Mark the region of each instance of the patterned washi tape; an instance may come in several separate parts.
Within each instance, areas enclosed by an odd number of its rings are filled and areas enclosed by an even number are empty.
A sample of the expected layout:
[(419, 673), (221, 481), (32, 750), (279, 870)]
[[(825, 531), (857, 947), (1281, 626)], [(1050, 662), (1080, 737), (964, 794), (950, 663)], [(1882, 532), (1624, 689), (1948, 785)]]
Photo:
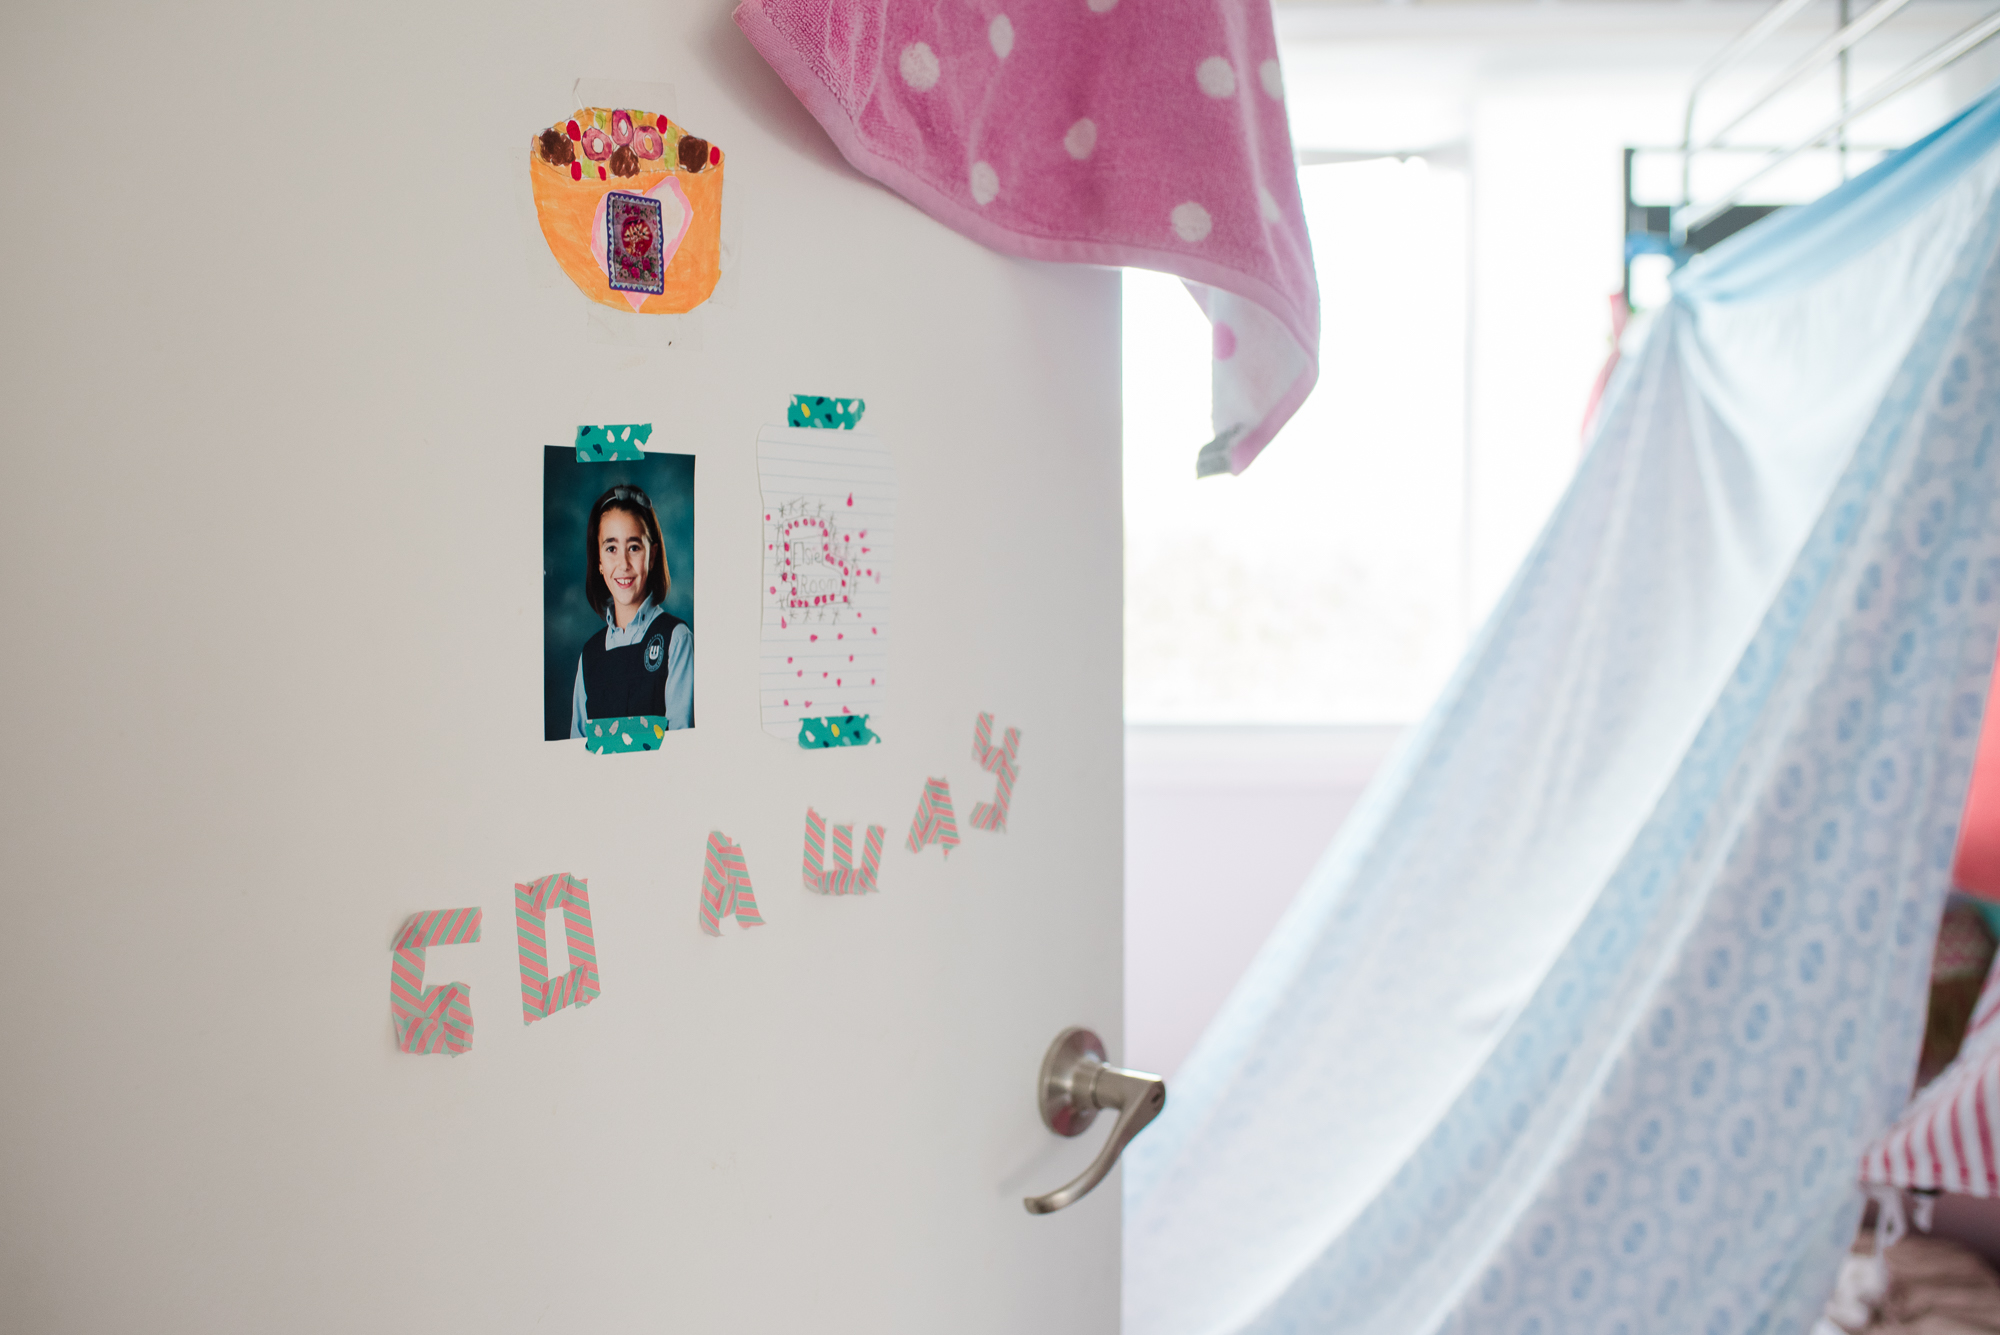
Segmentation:
[(869, 715), (840, 715), (833, 716), (801, 718), (798, 744), (801, 749), (815, 749), (866, 745), (878, 743), (883, 739), (868, 726)]
[(996, 791), (992, 802), (978, 801), (969, 817), (973, 827), (1004, 834), (1012, 789), (1018, 773), (1016, 760), (1020, 734), (1017, 728), (1007, 727), (1000, 747), (991, 744), (993, 714), (982, 711), (977, 720), (973, 751), (974, 757), (982, 768), (996, 775)]
[(666, 716), (630, 716), (625, 717), (591, 720), (584, 739), (588, 752), (600, 754), (656, 750), (667, 732)]
[(721, 936), (720, 923), (723, 918), (733, 916), (742, 929), (763, 925), (742, 849), (720, 831), (712, 831), (707, 843), (699, 917), (702, 930), (711, 936)]
[(393, 946), (391, 1001), (397, 1045), (403, 1053), (456, 1055), (469, 1051), (474, 1043), (469, 985), (458, 981), (434, 987), (424, 986), (426, 947), (479, 942), (484, 915), (479, 907), (429, 911), (411, 916), (400, 930)]
[(920, 852), (931, 843), (941, 844), (946, 857), (960, 842), (956, 819), (947, 778), (928, 778), (914, 818), (907, 843), (910, 852)]
[[(516, 884), (516, 919), (524, 1020), (528, 1025), (567, 1006), (583, 1007), (600, 996), (601, 988), (594, 946), (594, 930), (585, 880), (560, 872), (526, 884)], [(560, 907), (571, 968), (553, 979), (548, 975), (547, 922), (551, 910)]]
[(833, 429), (853, 429), (861, 420), (867, 408), (863, 399), (842, 399), (823, 396), (793, 395), (787, 411), (787, 425), (793, 427)]
[(651, 423), (578, 426), (576, 440), (576, 458), (584, 463), (640, 460), (644, 458), (644, 448), (653, 430)]
[(880, 825), (867, 825), (861, 866), (857, 869), (852, 863), (853, 824), (832, 826), (832, 868), (823, 865), (827, 831), (825, 818), (809, 806), (806, 819), (802, 880), (808, 890), (818, 894), (839, 895), (874, 893), (878, 888), (877, 875), (881, 850), (886, 832)]

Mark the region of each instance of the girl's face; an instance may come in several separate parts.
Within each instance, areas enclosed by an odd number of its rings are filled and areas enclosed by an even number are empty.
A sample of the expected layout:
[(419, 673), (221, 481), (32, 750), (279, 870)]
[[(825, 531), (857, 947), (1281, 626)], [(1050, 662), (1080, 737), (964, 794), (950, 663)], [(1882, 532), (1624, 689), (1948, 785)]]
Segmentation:
[(600, 517), (598, 547), (599, 571), (613, 599), (618, 624), (625, 625), (645, 599), (653, 556), (645, 529), (637, 517), (622, 509), (608, 509)]

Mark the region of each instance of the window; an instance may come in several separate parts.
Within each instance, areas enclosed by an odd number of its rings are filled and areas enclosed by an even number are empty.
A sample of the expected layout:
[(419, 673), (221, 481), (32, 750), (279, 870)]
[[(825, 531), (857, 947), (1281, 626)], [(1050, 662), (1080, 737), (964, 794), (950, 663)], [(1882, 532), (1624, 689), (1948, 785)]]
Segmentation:
[(1390, 723), (1418, 718), (1451, 670), (1465, 643), (1468, 617), (1464, 493), (1467, 201), (1464, 175), (1415, 157), (1306, 167), (1301, 182), (1326, 311), (1321, 377), (1313, 396), (1243, 478), (1194, 479), (1193, 461), (1208, 426), (1209, 327), (1177, 279), (1128, 270), (1125, 283), (1127, 717), (1135, 723)]

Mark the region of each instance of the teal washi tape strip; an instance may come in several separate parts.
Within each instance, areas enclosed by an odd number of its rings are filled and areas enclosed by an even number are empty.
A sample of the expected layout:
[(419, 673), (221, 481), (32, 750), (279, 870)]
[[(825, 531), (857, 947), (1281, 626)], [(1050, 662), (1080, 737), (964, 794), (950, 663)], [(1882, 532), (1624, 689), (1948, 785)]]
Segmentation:
[(651, 436), (652, 423), (578, 426), (576, 441), (576, 454), (578, 462), (636, 461), (644, 458), (643, 448)]
[(801, 718), (798, 745), (803, 749), (815, 749), (876, 744), (883, 739), (868, 727), (868, 716), (852, 715), (840, 715), (815, 718)]
[(787, 414), (787, 424), (792, 427), (839, 429), (851, 429), (858, 425), (867, 407), (862, 399), (844, 399), (821, 396), (793, 395)]
[(600, 754), (658, 750), (667, 730), (665, 716), (631, 716), (589, 720), (584, 738), (588, 752)]

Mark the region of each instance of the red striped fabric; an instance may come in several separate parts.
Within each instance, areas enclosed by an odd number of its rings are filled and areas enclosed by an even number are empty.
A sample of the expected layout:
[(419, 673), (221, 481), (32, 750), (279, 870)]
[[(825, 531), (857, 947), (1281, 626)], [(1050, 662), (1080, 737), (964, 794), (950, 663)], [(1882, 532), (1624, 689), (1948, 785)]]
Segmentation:
[(1996, 1164), (1995, 1116), (2000, 1114), (2000, 960), (1986, 978), (1969, 1030), (1957, 1058), (1917, 1096), (1891, 1129), (1863, 1153), (1862, 1182), (1986, 1197), (2000, 1197), (2000, 1164)]

